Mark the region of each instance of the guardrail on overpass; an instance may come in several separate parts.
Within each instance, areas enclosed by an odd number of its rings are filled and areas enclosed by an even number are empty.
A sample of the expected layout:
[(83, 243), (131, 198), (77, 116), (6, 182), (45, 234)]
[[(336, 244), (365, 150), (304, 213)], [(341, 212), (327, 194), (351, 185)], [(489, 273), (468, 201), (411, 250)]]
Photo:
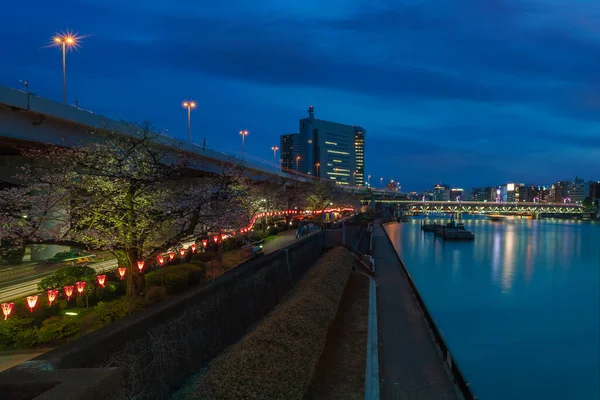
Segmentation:
[[(0, 142), (5, 138), (21, 141), (64, 145), (66, 139), (76, 142), (86, 139), (92, 130), (97, 129), (117, 132), (127, 135), (130, 127), (127, 123), (110, 119), (100, 114), (37, 96), (32, 93), (0, 86)], [(243, 159), (237, 154), (210, 149), (195, 143), (189, 143), (164, 134), (159, 134), (155, 142), (160, 145), (172, 146), (184, 152), (191, 153), (209, 162), (196, 165), (196, 169), (213, 172), (223, 163), (236, 163), (249, 172), (250, 178), (271, 177), (279, 177), (304, 182), (318, 179), (313, 176), (292, 171), (281, 170), (279, 166), (248, 154)], [(406, 197), (406, 195), (396, 192), (363, 187), (341, 186), (346, 190), (354, 194), (360, 194), (376, 197)], [(329, 180), (321, 177), (321, 181)]]

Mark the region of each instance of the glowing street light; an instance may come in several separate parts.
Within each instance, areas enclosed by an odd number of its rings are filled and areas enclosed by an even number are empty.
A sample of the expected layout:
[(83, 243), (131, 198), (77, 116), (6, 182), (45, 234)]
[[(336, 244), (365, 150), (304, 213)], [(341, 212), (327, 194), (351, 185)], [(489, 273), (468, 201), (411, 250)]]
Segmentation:
[(315, 164), (316, 168), (316, 176), (319, 177), (319, 171), (320, 163), (317, 163)]
[(66, 104), (66, 53), (68, 49), (73, 48), (78, 48), (80, 39), (77, 35), (70, 32), (65, 33), (57, 34), (52, 39), (52, 45), (63, 48), (62, 49), (63, 79), (63, 104)]
[(384, 177), (380, 178), (380, 185), (383, 185), (383, 178)]
[(249, 135), (247, 130), (242, 130), (239, 132), (242, 137), (242, 159), (244, 159), (244, 148), (245, 136)]
[(299, 154), (296, 158), (296, 171), (299, 171), (299, 162), (300, 158)]
[(371, 175), (368, 175), (368, 185), (370, 188), (370, 183)]
[(196, 103), (193, 101), (184, 101), (183, 104), (183, 108), (187, 108), (188, 122), (188, 143), (192, 142), (191, 141), (190, 131), (191, 129), (191, 109), (196, 107)]
[(271, 151), (272, 149), (274, 153), (274, 161), (277, 166), (277, 159), (276, 154), (279, 149), (280, 148), (276, 146), (272, 146), (274, 147), (271, 147)]

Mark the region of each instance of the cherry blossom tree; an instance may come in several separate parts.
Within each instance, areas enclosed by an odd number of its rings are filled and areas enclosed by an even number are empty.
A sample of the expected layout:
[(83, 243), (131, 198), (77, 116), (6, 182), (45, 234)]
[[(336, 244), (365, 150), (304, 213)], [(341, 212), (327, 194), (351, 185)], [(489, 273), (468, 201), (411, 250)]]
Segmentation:
[(24, 186), (0, 191), (0, 211), (3, 225), (0, 231), (0, 241), (16, 246), (32, 244), (56, 244), (111, 251), (117, 256), (120, 265), (128, 267), (129, 286), (133, 294), (142, 292), (145, 285), (143, 274), (136, 273), (135, 265), (138, 260), (146, 259), (178, 243), (182, 238), (194, 234), (198, 227), (223, 224), (224, 215), (230, 220), (236, 214), (226, 208), (240, 194), (233, 190), (236, 179), (236, 167), (228, 162), (223, 164), (223, 173), (202, 177), (190, 168), (190, 159), (174, 145), (165, 144), (147, 122), (140, 125), (127, 125), (126, 132), (93, 132), (91, 142), (62, 147), (52, 145), (43, 149), (24, 150), (23, 154), (31, 160), (19, 177)]

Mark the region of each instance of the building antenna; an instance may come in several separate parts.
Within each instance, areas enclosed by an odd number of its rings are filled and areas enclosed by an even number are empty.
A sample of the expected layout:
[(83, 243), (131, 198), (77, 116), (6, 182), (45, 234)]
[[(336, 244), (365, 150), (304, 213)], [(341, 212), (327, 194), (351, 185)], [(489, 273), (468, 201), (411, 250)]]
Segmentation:
[(312, 119), (314, 119), (314, 108), (311, 104), (308, 109), (309, 118)]

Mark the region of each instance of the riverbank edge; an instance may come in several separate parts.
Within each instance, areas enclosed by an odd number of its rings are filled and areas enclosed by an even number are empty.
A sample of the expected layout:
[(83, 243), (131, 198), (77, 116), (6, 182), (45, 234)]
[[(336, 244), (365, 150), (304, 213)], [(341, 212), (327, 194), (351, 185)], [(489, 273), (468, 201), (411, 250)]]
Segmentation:
[(472, 391), (470, 387), (471, 385), (465, 378), (454, 359), (446, 342), (434, 319), (429, 312), (407, 268), (398, 254), (388, 233), (386, 227), (390, 222), (380, 223), (387, 239), (392, 247), (397, 258), (408, 281), (412, 292), (427, 323), (431, 333), (446, 366), (451, 378), (456, 386), (458, 390), (465, 400), (477, 400), (478, 398)]

